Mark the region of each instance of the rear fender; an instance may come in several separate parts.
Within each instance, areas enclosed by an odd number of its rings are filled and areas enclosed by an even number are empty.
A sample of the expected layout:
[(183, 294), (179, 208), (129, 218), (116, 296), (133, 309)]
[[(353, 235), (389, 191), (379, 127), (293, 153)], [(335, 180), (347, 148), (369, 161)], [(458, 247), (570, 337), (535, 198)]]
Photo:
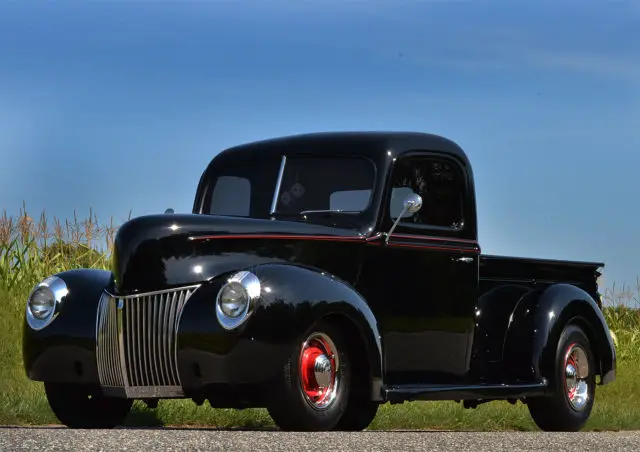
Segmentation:
[(567, 284), (555, 284), (544, 289), (532, 291), (520, 300), (513, 312), (506, 332), (503, 357), (503, 368), (510, 380), (539, 381), (543, 379), (552, 380), (557, 342), (565, 326), (570, 323), (578, 324), (585, 330), (596, 356), (597, 364), (597, 372), (601, 377), (600, 384), (606, 384), (615, 380), (616, 364), (616, 350), (605, 319), (595, 300), (585, 291), (575, 286)]

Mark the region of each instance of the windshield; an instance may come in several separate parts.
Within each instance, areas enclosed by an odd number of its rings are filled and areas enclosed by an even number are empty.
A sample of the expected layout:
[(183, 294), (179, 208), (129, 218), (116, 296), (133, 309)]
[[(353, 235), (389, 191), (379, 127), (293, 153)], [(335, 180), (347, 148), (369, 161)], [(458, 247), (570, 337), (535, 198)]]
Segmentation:
[(358, 157), (328, 156), (288, 156), (282, 160), (270, 158), (241, 161), (230, 159), (220, 164), (213, 173), (205, 200), (205, 213), (258, 218), (268, 218), (272, 216), (299, 216), (317, 213), (357, 213), (366, 210), (370, 203), (375, 180), (375, 168), (371, 161)]
[(286, 158), (279, 186), (275, 208), (273, 213), (295, 215), (319, 212), (337, 212), (358, 213), (366, 209), (370, 202), (374, 181), (374, 165), (366, 159), (353, 157), (298, 157)]

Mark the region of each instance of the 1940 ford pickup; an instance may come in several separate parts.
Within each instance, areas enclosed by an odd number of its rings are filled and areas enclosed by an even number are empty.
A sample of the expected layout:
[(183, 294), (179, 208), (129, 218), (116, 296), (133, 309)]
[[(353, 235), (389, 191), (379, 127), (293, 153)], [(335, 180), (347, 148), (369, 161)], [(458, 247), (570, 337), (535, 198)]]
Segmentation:
[(603, 264), (490, 256), (481, 254), (477, 236), (474, 178), (468, 157), (456, 143), (437, 135), (403, 132), (340, 132), (297, 135), (241, 145), (219, 152), (202, 174), (191, 213), (149, 215), (127, 221), (117, 231), (110, 270), (78, 269), (50, 276), (35, 287), (28, 299), (23, 334), (24, 365), (29, 379), (43, 382), (49, 403), (58, 420), (72, 428), (108, 428), (121, 424), (136, 398), (154, 408), (160, 399), (187, 398), (216, 407), (266, 407), (279, 428), (291, 430), (360, 430), (370, 425), (380, 404), (419, 400), (457, 400), (469, 408), (493, 400), (523, 401), (541, 430), (580, 430), (593, 410), (595, 386), (615, 380), (616, 352), (601, 307), (597, 278)]

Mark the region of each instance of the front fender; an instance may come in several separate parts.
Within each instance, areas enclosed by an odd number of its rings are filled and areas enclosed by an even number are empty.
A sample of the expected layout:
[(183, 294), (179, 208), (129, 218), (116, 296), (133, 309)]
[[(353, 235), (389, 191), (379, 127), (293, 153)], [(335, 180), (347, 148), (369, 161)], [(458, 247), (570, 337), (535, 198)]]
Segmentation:
[[(350, 325), (358, 334), (365, 348), (365, 352), (368, 358), (372, 378), (382, 378), (382, 346), (376, 318), (363, 297), (347, 283), (328, 273), (294, 265), (280, 264), (265, 264), (256, 268), (256, 274), (269, 290), (264, 297), (264, 310), (261, 314), (261, 318), (252, 324), (252, 331), (262, 337), (270, 336), (272, 340), (292, 342), (299, 340), (308, 328), (319, 319), (330, 316), (341, 316), (350, 321)], [(279, 328), (272, 328), (276, 323)]]
[(352, 329), (346, 333), (355, 332), (364, 346), (372, 379), (382, 379), (382, 347), (375, 317), (364, 299), (347, 283), (326, 273), (309, 268), (290, 264), (268, 263), (245, 269), (253, 272), (261, 281), (262, 292), (259, 303), (250, 319), (236, 330), (226, 331), (218, 324), (215, 314), (215, 296), (229, 274), (221, 275), (196, 291), (185, 307), (180, 320), (178, 339), (179, 364), (182, 382), (186, 389), (222, 383), (252, 383), (265, 382), (280, 370), (309, 327), (319, 319), (334, 316)]
[(585, 331), (589, 339), (597, 360), (597, 371), (601, 378), (600, 384), (606, 384), (615, 380), (616, 364), (616, 350), (605, 319), (595, 300), (585, 291), (575, 286), (567, 284), (555, 284), (542, 290), (532, 291), (520, 300), (513, 312), (505, 338), (503, 362), (508, 374), (512, 378), (528, 381), (532, 379), (539, 381), (544, 378), (552, 380), (557, 342), (565, 326), (571, 322), (579, 324)]
[(28, 378), (38, 381), (99, 384), (95, 355), (96, 345), (96, 324), (98, 303), (103, 290), (111, 283), (111, 272), (97, 269), (77, 269), (55, 274), (67, 284), (68, 293), (58, 306), (56, 318), (48, 326), (41, 330), (33, 330), (24, 320), (23, 325), (23, 363)]

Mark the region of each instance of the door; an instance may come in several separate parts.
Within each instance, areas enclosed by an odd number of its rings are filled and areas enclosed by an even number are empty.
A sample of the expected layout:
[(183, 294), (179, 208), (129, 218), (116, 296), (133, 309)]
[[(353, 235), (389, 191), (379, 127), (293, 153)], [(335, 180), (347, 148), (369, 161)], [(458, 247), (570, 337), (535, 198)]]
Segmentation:
[(475, 306), (477, 289), (479, 249), (475, 237), (475, 209), (467, 207), (475, 201), (469, 193), (466, 173), (457, 161), (441, 156), (420, 154), (399, 159), (394, 166), (384, 215), (383, 232), (388, 231), (402, 209), (404, 199), (408, 193), (418, 193), (423, 199), (423, 206), (417, 213), (404, 215), (386, 244), (380, 242), (367, 248), (367, 256), (364, 262), (361, 286), (366, 287), (368, 297), (378, 318), (385, 358), (386, 384), (437, 383), (463, 381), (467, 377), (475, 322)]

